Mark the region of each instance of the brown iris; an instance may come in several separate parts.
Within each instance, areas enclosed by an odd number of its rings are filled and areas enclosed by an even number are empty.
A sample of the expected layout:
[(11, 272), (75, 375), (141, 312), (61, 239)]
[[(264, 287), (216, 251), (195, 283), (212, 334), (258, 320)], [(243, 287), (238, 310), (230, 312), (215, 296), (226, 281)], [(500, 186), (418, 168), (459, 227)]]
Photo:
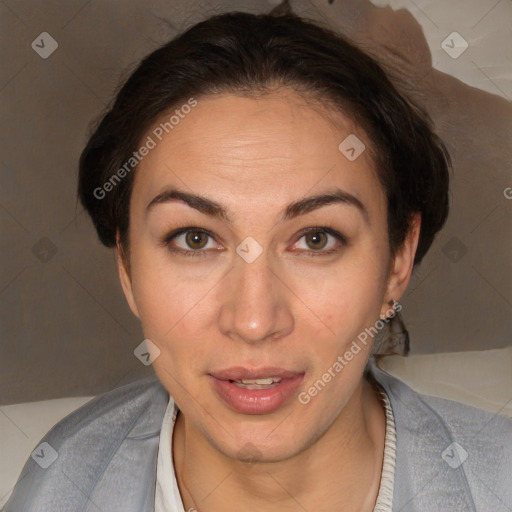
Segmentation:
[(200, 249), (204, 247), (207, 243), (208, 239), (208, 234), (200, 231), (190, 231), (186, 233), (185, 240), (188, 246), (194, 249)]
[(305, 235), (306, 242), (310, 248), (315, 249), (321, 249), (326, 246), (327, 241), (327, 237), (326, 233), (320, 232), (312, 232)]

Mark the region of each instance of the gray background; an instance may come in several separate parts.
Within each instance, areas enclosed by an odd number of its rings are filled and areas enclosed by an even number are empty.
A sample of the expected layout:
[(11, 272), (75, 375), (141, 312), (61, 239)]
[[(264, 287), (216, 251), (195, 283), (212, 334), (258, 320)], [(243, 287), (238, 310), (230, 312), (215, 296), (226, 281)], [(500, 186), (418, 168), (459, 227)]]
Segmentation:
[[(132, 354), (144, 338), (137, 319), (133, 317), (122, 295), (112, 252), (100, 246), (89, 219), (76, 202), (77, 159), (85, 142), (89, 124), (104, 111), (119, 83), (143, 56), (190, 25), (215, 13), (232, 10), (268, 13), (279, 1), (232, 1), (122, 0), (0, 0), (0, 39), (3, 47), (0, 62), (0, 166), (1, 172), (0, 219), (2, 262), (0, 277), (1, 361), (0, 405), (68, 396), (97, 394), (152, 371)], [(455, 166), (452, 184), (452, 210), (448, 221), (419, 269), (402, 301), (404, 318), (410, 333), (413, 354), (507, 347), (512, 341), (512, 202), (503, 192), (512, 185), (512, 38), (511, 34), (512, 2), (508, 0), (422, 1), (403, 1), (291, 0), (294, 12), (324, 21), (348, 35), (381, 60), (398, 84), (431, 113), (438, 131), (450, 149)], [(442, 48), (442, 42), (455, 30), (470, 44), (462, 55), (454, 60)], [(31, 46), (46, 31), (58, 42), (57, 50), (44, 60)]]

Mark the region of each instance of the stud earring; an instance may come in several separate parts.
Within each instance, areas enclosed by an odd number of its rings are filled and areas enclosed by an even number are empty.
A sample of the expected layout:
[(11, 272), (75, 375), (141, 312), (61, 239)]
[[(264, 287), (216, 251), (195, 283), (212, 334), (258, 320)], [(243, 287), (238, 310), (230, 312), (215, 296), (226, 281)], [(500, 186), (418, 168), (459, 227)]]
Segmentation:
[(393, 318), (396, 314), (397, 312), (396, 310), (399, 304), (399, 302), (393, 299), (388, 302), (388, 303), (393, 309), (393, 311), (391, 315), (389, 316), (384, 315), (384, 317), (381, 313), (380, 319), (384, 321), (388, 321)]

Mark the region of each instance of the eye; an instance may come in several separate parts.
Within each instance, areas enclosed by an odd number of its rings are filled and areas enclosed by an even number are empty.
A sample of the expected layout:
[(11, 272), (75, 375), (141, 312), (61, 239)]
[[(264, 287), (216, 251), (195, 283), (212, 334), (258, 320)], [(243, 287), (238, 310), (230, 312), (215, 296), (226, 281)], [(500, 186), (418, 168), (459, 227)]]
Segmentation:
[[(313, 256), (331, 254), (338, 251), (342, 246), (346, 245), (346, 237), (341, 233), (333, 229), (325, 227), (311, 227), (301, 231), (302, 235), (296, 244), (299, 250)], [(300, 244), (303, 239), (304, 243)]]
[(180, 253), (189, 256), (201, 255), (208, 249), (218, 249), (218, 246), (214, 243), (212, 235), (207, 231), (201, 228), (188, 227), (186, 228), (181, 228), (170, 233), (162, 240), (162, 244), (166, 246), (172, 252)]

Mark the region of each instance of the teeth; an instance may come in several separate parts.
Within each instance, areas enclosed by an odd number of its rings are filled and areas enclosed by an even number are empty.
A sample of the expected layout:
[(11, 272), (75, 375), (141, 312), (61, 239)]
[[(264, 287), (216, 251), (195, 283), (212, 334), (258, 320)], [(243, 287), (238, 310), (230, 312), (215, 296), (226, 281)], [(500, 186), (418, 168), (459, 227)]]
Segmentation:
[(281, 380), (280, 378), (274, 377), (268, 377), (270, 378), (260, 379), (247, 379), (237, 380), (236, 382), (248, 385), (252, 384), (263, 385), (269, 385), (275, 382), (280, 382)]
[(237, 386), (243, 388), (252, 390), (263, 389), (267, 389), (270, 387), (274, 387), (275, 384), (280, 382), (282, 378), (272, 377), (261, 379), (250, 379), (234, 380), (233, 383)]

